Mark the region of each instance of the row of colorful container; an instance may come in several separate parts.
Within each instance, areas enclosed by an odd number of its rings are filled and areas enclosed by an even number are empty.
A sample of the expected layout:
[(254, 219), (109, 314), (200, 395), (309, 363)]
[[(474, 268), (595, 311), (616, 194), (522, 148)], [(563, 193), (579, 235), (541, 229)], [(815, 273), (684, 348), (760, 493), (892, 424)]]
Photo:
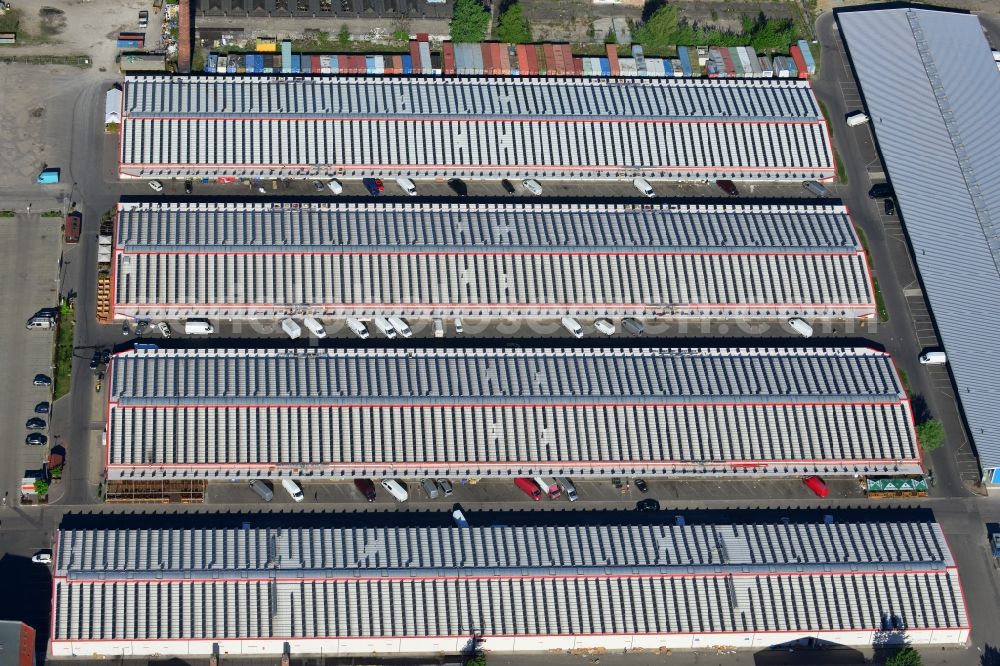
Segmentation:
[[(816, 70), (806, 43), (791, 46), (791, 56), (758, 56), (751, 47), (698, 48), (694, 56), (687, 47), (679, 47), (677, 59), (645, 58), (641, 46), (632, 46), (632, 57), (619, 57), (615, 45), (608, 45), (606, 57), (574, 57), (567, 44), (509, 45), (496, 43), (468, 44), (443, 43), (441, 57), (431, 57), (428, 41), (411, 41), (410, 53), (398, 55), (316, 55), (291, 53), (291, 42), (282, 42), (281, 53), (253, 53), (209, 56), (206, 71), (218, 73), (274, 73), (406, 75), (412, 74), (558, 76), (692, 77), (702, 72), (709, 77), (807, 77)], [(701, 72), (695, 70), (694, 63), (698, 63)]]
[(118, 49), (138, 49), (144, 47), (145, 33), (141, 32), (120, 32), (117, 38), (116, 45)]

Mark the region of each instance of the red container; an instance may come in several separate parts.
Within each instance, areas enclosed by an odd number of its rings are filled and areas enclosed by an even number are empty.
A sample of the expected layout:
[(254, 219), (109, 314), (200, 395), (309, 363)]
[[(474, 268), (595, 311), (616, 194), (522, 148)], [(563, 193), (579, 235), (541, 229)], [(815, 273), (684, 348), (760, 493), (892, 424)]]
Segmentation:
[(530, 74), (536, 76), (540, 74), (540, 69), (538, 48), (533, 45), (528, 45), (526, 48), (526, 52), (528, 57)]
[(731, 78), (736, 77), (736, 70), (731, 58), (731, 55), (728, 48), (724, 47), (719, 47), (718, 49), (722, 57), (727, 77)]
[(578, 57), (573, 57), (573, 71), (574, 75), (579, 76), (583, 74), (583, 69), (582, 58)]
[(540, 501), (542, 497), (542, 491), (532, 479), (523, 477), (517, 477), (514, 481), (516, 486), (535, 501)]
[(507, 45), (503, 45), (500, 52), (501, 58), (501, 74), (506, 75), (511, 75), (511, 55), (513, 48)]
[(618, 58), (616, 45), (612, 44), (608, 44), (606, 47), (606, 51), (609, 63), (610, 72), (611, 76), (620, 76), (621, 73)]
[(455, 73), (454, 45), (450, 42), (446, 42), (442, 44), (443, 68), (443, 74), (450, 75)]
[(798, 78), (803, 79), (808, 79), (809, 75), (807, 65), (797, 44), (790, 47), (790, 54), (795, 64), (798, 71)]
[(499, 75), (503, 73), (503, 69), (502, 52), (506, 50), (506, 45), (498, 43), (492, 43), (491, 46), (492, 51), (493, 75)]
[(422, 71), (419, 46), (418, 42), (412, 39), (409, 43), (409, 50), (411, 58), (411, 70), (414, 74)]
[(490, 43), (481, 43), (481, 49), (483, 64), (483, 69), (482, 73), (488, 75), (493, 75), (492, 50)]
[(402, 55), (393, 55), (393, 73), (398, 75), (403, 73)]
[(416, 37), (416, 41), (421, 42), (428, 42), (429, 40), (429, 33), (417, 33)]
[(66, 243), (78, 243), (81, 235), (82, 221), (82, 213), (75, 211), (65, 216), (64, 227), (64, 239)]
[(322, 72), (322, 67), (320, 57), (319, 55), (312, 55), (311, 58), (311, 65), (312, 73), (317, 74)]
[(530, 75), (533, 73), (531, 62), (532, 62), (530, 53), (533, 49), (526, 45), (519, 45), (517, 48), (517, 64), (521, 76)]

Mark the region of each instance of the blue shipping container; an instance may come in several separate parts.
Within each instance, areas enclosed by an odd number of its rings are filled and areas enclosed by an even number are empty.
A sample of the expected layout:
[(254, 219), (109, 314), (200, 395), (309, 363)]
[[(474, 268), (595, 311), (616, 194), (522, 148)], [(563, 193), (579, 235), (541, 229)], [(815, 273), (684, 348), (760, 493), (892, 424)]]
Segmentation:
[(600, 58), (601, 75), (605, 76), (610, 76), (611, 72), (609, 60), (605, 57), (606, 58)]
[(138, 40), (117, 40), (117, 47), (120, 49), (135, 49), (140, 48), (141, 44)]
[(281, 71), (284, 73), (291, 73), (291, 41), (283, 41), (281, 45), (281, 60), (282, 66)]
[(301, 73), (301, 58), (299, 54), (293, 54), (291, 57), (291, 73)]
[(330, 65), (329, 65), (331, 72), (335, 74), (339, 72), (339, 55), (331, 55), (330, 58)]
[(682, 70), (685, 77), (689, 77), (693, 76), (693, 70), (687, 46), (679, 46), (677, 50), (678, 52), (678, 57), (681, 63)]
[(403, 73), (408, 75), (412, 73), (412, 59), (410, 55), (402, 55), (402, 63)]
[(366, 70), (367, 74), (372, 74), (376, 73), (376, 65), (374, 56), (369, 55), (365, 57), (366, 65)]
[(806, 40), (798, 40), (797, 43), (807, 67), (808, 72), (810, 75), (814, 75), (816, 70), (815, 67), (815, 62), (811, 52), (810, 46)]

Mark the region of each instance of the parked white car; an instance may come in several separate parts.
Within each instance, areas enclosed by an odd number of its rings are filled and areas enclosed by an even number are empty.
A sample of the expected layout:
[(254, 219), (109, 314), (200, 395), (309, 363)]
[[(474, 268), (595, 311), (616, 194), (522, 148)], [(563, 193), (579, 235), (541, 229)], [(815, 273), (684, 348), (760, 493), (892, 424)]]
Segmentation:
[(171, 338), (171, 330), (166, 322), (160, 322), (156, 325), (159, 331), (164, 338)]
[(616, 331), (615, 325), (609, 319), (599, 319), (595, 321), (595, 328), (600, 332), (608, 336), (614, 335)]
[(806, 321), (800, 318), (793, 318), (788, 320), (788, 326), (803, 337), (808, 338), (813, 335), (813, 327)]
[(302, 332), (300, 326), (295, 321), (290, 318), (281, 319), (280, 325), (283, 331), (292, 339), (296, 339), (300, 337)]
[(523, 179), (522, 182), (522, 186), (528, 191), (534, 195), (538, 196), (542, 195), (543, 191), (542, 187), (538, 181), (534, 179)]
[(327, 186), (333, 194), (337, 195), (343, 193), (343, 185), (336, 179), (332, 179), (327, 182)]
[(44, 551), (35, 554), (30, 560), (34, 563), (38, 563), (47, 565), (52, 563), (52, 556), (51, 552)]
[(153, 180), (148, 183), (150, 188), (157, 192), (161, 192), (163, 189), (162, 183), (157, 180)]

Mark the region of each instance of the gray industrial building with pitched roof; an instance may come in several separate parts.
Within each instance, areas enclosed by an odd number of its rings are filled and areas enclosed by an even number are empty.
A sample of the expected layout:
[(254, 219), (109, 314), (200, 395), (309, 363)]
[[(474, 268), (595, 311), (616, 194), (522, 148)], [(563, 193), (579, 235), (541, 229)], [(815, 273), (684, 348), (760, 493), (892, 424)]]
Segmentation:
[(876, 307), (867, 258), (845, 207), (824, 205), (771, 205), (552, 203), (406, 203), (309, 202), (294, 203), (121, 203), (118, 207), (114, 263), (113, 316), (130, 319), (209, 317), (263, 320), (294, 313), (318, 317), (429, 316), (524, 317), (613, 316), (776, 320), (791, 317), (843, 320), (874, 317)]
[(654, 525), (455, 528), (217, 528), (60, 530), (55, 547), (52, 656), (227, 655), (325, 654), (457, 653), (475, 644), (488, 651), (511, 652), (588, 649), (751, 648), (808, 639), (861, 647), (904, 640), (915, 645), (963, 644), (969, 636), (969, 621), (957, 569), (939, 526), (928, 522), (874, 522), (870, 523)]
[(809, 82), (793, 80), (713, 80), (457, 77), (129, 76), (125, 78), (119, 173), (122, 178), (202, 177), (461, 177), (630, 178), (636, 176), (670, 180), (731, 179), (764, 180), (833, 179), (834, 165), (828, 129)]
[(1000, 344), (994, 330), (1000, 316), (1000, 136), (995, 125), (1000, 102), (1000, 77), (978, 18), (970, 14), (913, 7), (837, 12), (837, 16), (898, 205), (931, 310), (945, 350), (959, 401), (988, 483), (1000, 484), (1000, 412), (997, 408), (997, 377), (1000, 373)]
[(693, 475), (697, 476), (775, 476), (921, 473), (910, 404), (889, 355), (870, 349), (522, 349), (506, 348), (462, 349), (319, 349), (277, 350), (136, 350), (114, 356), (109, 372), (106, 478), (139, 480), (292, 477), (318, 481), (368, 477), (453, 477)]

